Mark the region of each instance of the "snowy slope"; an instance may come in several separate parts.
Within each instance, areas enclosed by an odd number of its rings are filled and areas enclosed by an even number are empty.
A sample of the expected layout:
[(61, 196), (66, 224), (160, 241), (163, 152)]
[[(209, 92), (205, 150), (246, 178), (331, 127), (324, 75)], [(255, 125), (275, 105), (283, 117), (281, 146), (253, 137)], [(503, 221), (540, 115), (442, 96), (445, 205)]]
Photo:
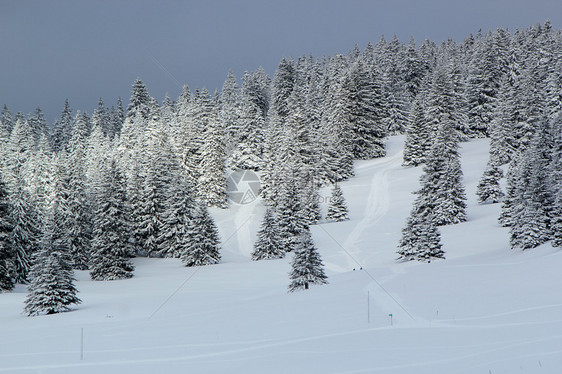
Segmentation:
[[(84, 302), (71, 313), (30, 318), (21, 315), (26, 290), (21, 286), (13, 293), (0, 295), (0, 373), (390, 373), (562, 373), (562, 253), (546, 245), (525, 253), (508, 250), (508, 232), (496, 224), (500, 205), (477, 205), (474, 193), (487, 159), (487, 140), (479, 140), (462, 144), (463, 167), (469, 200), (468, 223), (442, 228), (446, 260), (426, 264), (394, 262), (396, 245), (413, 200), (421, 169), (400, 167), (403, 137), (392, 137), (388, 144), (388, 157), (356, 163), (356, 177), (342, 184), (352, 220), (341, 223), (324, 223), (313, 228), (313, 235), (325, 262), (330, 284), (294, 294), (287, 294), (289, 259), (251, 263), (249, 256), (264, 210), (260, 202), (213, 211), (223, 239), (223, 264), (199, 268), (184, 268), (177, 259), (137, 259), (134, 279), (110, 282), (91, 282), (86, 272), (77, 272), (79, 295)], [(84, 332), (83, 361), (80, 356), (81, 328)], [(321, 196), (329, 197), (328, 188)]]

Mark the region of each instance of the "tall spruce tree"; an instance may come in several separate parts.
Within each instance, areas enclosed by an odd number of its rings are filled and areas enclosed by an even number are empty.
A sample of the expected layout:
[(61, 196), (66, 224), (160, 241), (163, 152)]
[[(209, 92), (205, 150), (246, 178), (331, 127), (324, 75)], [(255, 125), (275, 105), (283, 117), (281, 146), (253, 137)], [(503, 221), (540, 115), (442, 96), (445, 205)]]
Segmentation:
[(189, 248), (182, 253), (181, 259), (185, 266), (201, 266), (215, 264), (219, 263), (221, 258), (220, 251), (220, 242), (216, 225), (205, 206), (198, 206), (193, 216), (190, 235), (191, 241)]
[(268, 207), (264, 216), (261, 227), (257, 234), (257, 239), (254, 245), (254, 250), (252, 254), (252, 260), (256, 261), (259, 260), (263, 260), (283, 258), (285, 254), (281, 236), (276, 220), (275, 215), (272, 209)]
[(429, 156), (424, 167), (424, 174), (420, 177), (421, 188), (417, 193), (415, 204), (416, 212), (424, 217), (430, 217), (436, 226), (454, 224), (466, 221), (466, 198), (464, 186), (461, 179), (463, 175), (460, 163), (460, 157), (458, 153), (458, 134), (451, 121), (445, 121), (439, 127)]
[(486, 202), (496, 203), (500, 202), (500, 201), (504, 195), (503, 191), (501, 189), (499, 182), (503, 176), (503, 172), (496, 163), (490, 160), (487, 165), (483, 175), (477, 187), (477, 194), (479, 203), (488, 203)]
[(10, 220), (12, 225), (12, 229), (9, 235), (9, 240), (13, 257), (13, 278), (18, 283), (26, 283), (28, 279), (28, 275), (31, 268), (31, 262), (33, 254), (38, 250), (38, 246), (40, 239), (40, 214), (31, 200), (31, 197), (22, 184), (18, 184), (15, 188), (11, 195), (11, 199)]
[(12, 253), (10, 239), (10, 235), (13, 226), (10, 221), (11, 212), (10, 211), (10, 205), (8, 199), (8, 194), (6, 186), (1, 177), (0, 178), (0, 293), (13, 290), (14, 284), (10, 272), (12, 265)]
[(344, 196), (340, 186), (337, 183), (333, 186), (326, 217), (327, 221), (338, 222), (349, 220), (348, 211)]
[(280, 178), (278, 195), (275, 199), (276, 201), (275, 210), (277, 214), (277, 219), (285, 252), (291, 252), (297, 247), (300, 240), (300, 235), (307, 229), (309, 224), (303, 208), (303, 204), (300, 195), (299, 187), (297, 178), (293, 168), (289, 167), (282, 172), (283, 176)]
[(444, 252), (442, 248), (439, 231), (433, 222), (431, 215), (425, 216), (418, 214), (415, 208), (414, 208), (407, 220), (406, 225), (402, 230), (402, 235), (398, 247), (398, 261), (406, 261), (415, 260), (423, 262), (430, 262), (434, 259), (444, 259)]
[(124, 279), (132, 277), (134, 268), (130, 260), (133, 255), (130, 238), (131, 232), (130, 212), (126, 195), (125, 181), (116, 164), (114, 159), (106, 168), (98, 191), (96, 195), (96, 210), (94, 218), (94, 224), (90, 265), (90, 275), (93, 280), (109, 280)]
[(197, 204), (194, 197), (193, 187), (182, 177), (178, 176), (173, 182), (169, 189), (169, 195), (162, 228), (160, 232), (159, 242), (161, 247), (162, 254), (166, 257), (181, 258), (184, 254), (188, 253), (193, 243), (192, 238), (194, 221), (197, 210)]
[(307, 229), (300, 233), (298, 243), (294, 251), (294, 256), (291, 265), (292, 270), (289, 275), (291, 281), (288, 287), (289, 292), (301, 290), (307, 290), (312, 285), (318, 285), (327, 284), (327, 276), (325, 275), (324, 268), (320, 255), (315, 247), (310, 231)]
[(384, 115), (382, 90), (379, 77), (366, 69), (364, 64), (359, 60), (350, 67), (341, 84), (337, 104), (338, 111), (336, 115), (337, 120), (347, 129), (346, 145), (355, 159), (365, 159), (384, 156), (386, 153), (384, 140), (386, 136), (386, 131), (382, 120)]
[(52, 206), (44, 228), (40, 249), (36, 254), (30, 274), (29, 291), (25, 301), (24, 311), (28, 316), (38, 315), (42, 313), (51, 314), (70, 310), (70, 305), (81, 303), (81, 301), (77, 296), (77, 290), (74, 284), (75, 279), (71, 267), (71, 259), (63, 233), (64, 229), (61, 218), (60, 209), (55, 202)]
[(548, 130), (543, 125), (534, 136), (531, 146), (525, 153), (519, 166), (519, 174), (516, 180), (518, 193), (512, 203), (511, 213), (512, 221), (510, 228), (510, 241), (512, 248), (529, 249), (544, 243), (551, 238), (550, 215), (552, 208), (552, 198), (549, 193), (548, 184), (548, 167), (551, 161), (549, 140), (550, 136)]
[(68, 182), (68, 186), (66, 204), (68, 208), (67, 222), (66, 223), (67, 229), (66, 233), (70, 251), (73, 261), (73, 268), (80, 270), (84, 270), (88, 269), (92, 231), (92, 208), (88, 195), (88, 186), (85, 171), (85, 162), (87, 141), (89, 133), (89, 120), (87, 116), (78, 111), (75, 120), (71, 138), (68, 145), (69, 152), (66, 157), (67, 167), (67, 174), (65, 178)]
[(209, 125), (201, 152), (200, 176), (198, 180), (198, 191), (200, 200), (206, 205), (211, 207), (226, 208), (228, 204), (225, 167), (226, 153), (224, 139), (224, 130), (223, 125), (220, 121), (214, 109), (210, 115)]
[(61, 118), (56, 121), (53, 126), (51, 143), (54, 151), (57, 152), (63, 150), (65, 150), (71, 137), (73, 120), (72, 117), (72, 111), (70, 107), (68, 99), (66, 99), (63, 110), (61, 114)]

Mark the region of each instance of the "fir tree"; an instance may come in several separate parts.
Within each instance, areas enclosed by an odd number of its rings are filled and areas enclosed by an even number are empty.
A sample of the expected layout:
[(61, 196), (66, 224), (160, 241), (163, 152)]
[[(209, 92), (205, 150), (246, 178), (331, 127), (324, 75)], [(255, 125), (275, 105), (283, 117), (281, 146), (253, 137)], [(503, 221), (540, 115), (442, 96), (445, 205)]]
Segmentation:
[(192, 226), (190, 234), (191, 238), (191, 244), (187, 250), (181, 255), (181, 259), (185, 266), (199, 266), (215, 264), (219, 263), (221, 258), (219, 251), (220, 243), (217, 229), (214, 221), (205, 206), (199, 206), (194, 214), (192, 221)]
[(275, 214), (271, 208), (267, 208), (261, 227), (257, 234), (257, 239), (254, 245), (254, 250), (252, 254), (252, 260), (256, 261), (259, 260), (263, 260), (283, 258), (285, 254), (281, 237), (277, 223), (275, 219)]
[(426, 216), (420, 215), (413, 209), (402, 232), (402, 236), (399, 243), (398, 248), (398, 261), (406, 261), (415, 260), (425, 262), (430, 262), (434, 259), (444, 259), (444, 253), (441, 244), (439, 231), (433, 223), (432, 215)]
[[(277, 213), (277, 217), (285, 252), (292, 252), (298, 245), (300, 236), (308, 227), (308, 220), (304, 213), (303, 204), (300, 197), (298, 184), (294, 174), (290, 173), (280, 179), (279, 188), (279, 194), (275, 200), (276, 202), (275, 209)], [(290, 166), (285, 172), (292, 170)]]
[(318, 285), (327, 284), (327, 277), (324, 272), (324, 267), (320, 255), (315, 247), (310, 231), (306, 229), (299, 236), (298, 244), (294, 251), (295, 253), (291, 264), (292, 270), (289, 275), (291, 282), (288, 288), (289, 292), (309, 289), (309, 285)]
[(54, 204), (48, 217), (41, 242), (40, 249), (34, 259), (30, 274), (29, 292), (25, 301), (24, 311), (28, 316), (37, 315), (42, 313), (51, 314), (70, 310), (70, 305), (82, 302), (77, 296), (77, 290), (74, 285), (74, 278), (70, 263), (70, 259), (63, 236), (63, 229), (59, 219), (60, 214), (58, 206)]
[(518, 152), (512, 159), (509, 165), (509, 168), (506, 176), (507, 184), (505, 197), (502, 204), (500, 216), (497, 221), (504, 227), (509, 227), (513, 224), (514, 206), (516, 205), (516, 201), (520, 198), (521, 194), (517, 180), (520, 176), (520, 160), (522, 156)]
[(516, 183), (517, 194), (512, 202), (511, 212), (512, 222), (510, 229), (510, 240), (512, 248), (529, 249), (544, 243), (551, 238), (550, 216), (553, 204), (548, 187), (548, 167), (551, 161), (549, 140), (550, 136), (544, 125), (534, 136), (531, 146), (525, 153), (519, 166), (519, 173)]
[(73, 120), (72, 119), (72, 111), (69, 105), (68, 99), (66, 99), (62, 113), (60, 119), (56, 121), (53, 127), (52, 134), (52, 139), (51, 143), (54, 151), (57, 152), (63, 150), (65, 150), (71, 137)]
[(201, 161), (200, 170), (201, 174), (198, 181), (198, 191), (200, 200), (206, 205), (212, 207), (226, 208), (228, 199), (227, 192), (225, 169), (225, 160), (226, 156), (224, 140), (224, 130), (215, 113), (213, 113), (212, 117), (209, 121), (209, 126), (201, 152)]
[(326, 217), (327, 221), (338, 222), (349, 220), (348, 211), (343, 193), (339, 185), (334, 183), (329, 203), (328, 210)]
[(219, 113), (218, 115), (222, 123), (225, 130), (225, 143), (228, 148), (232, 147), (237, 140), (240, 128), (240, 113), (239, 109), (240, 102), (239, 95), (239, 91), (235, 76), (233, 72), (229, 71), (221, 91), (219, 102)]
[(10, 135), (15, 124), (12, 114), (8, 107), (5, 104), (0, 114), (0, 150), (4, 150), (4, 149), (10, 138)]
[(562, 186), (558, 183), (556, 190), (553, 211), (553, 216), (551, 224), (552, 228), (552, 245), (555, 247), (562, 247)]
[(410, 118), (408, 125), (406, 128), (406, 140), (404, 145), (403, 160), (402, 166), (417, 166), (421, 164), (425, 161), (425, 156), (424, 143), (429, 135), (425, 125), (425, 114), (421, 96), (419, 94), (414, 101), (411, 109)]
[(35, 143), (37, 144), (42, 135), (47, 135), (49, 132), (49, 127), (42, 111), (38, 106), (33, 113), (29, 115), (28, 118), (29, 125), (32, 131), (34, 138)]
[(169, 196), (163, 222), (162, 228), (160, 232), (159, 242), (161, 247), (162, 254), (167, 257), (180, 258), (190, 250), (192, 243), (192, 236), (193, 222), (197, 204), (193, 196), (192, 187), (182, 178), (178, 178), (178, 180), (174, 180), (169, 190)]
[(9, 219), (11, 215), (10, 209), (10, 205), (8, 201), (8, 195), (5, 184), (0, 176), (0, 293), (7, 291), (11, 291), (13, 289), (14, 285), (13, 281), (10, 275), (12, 253), (10, 239), (10, 234), (13, 227)]
[(37, 251), (40, 238), (40, 217), (36, 207), (32, 204), (30, 196), (20, 183), (11, 195), (11, 209), (10, 220), (12, 224), (12, 229), (10, 233), (9, 238), (14, 265), (14, 280), (18, 283), (26, 283), (31, 266), (31, 261), (33, 254)]
[(501, 200), (504, 195), (499, 184), (499, 180), (503, 177), (503, 172), (495, 163), (490, 160), (487, 165), (483, 175), (477, 187), (477, 194), (479, 203), (487, 203), (485, 202), (497, 203)]
[(133, 118), (138, 117), (142, 118), (146, 123), (150, 118), (150, 103), (151, 99), (145, 84), (144, 84), (140, 78), (137, 78), (133, 84), (132, 91), (129, 103), (126, 114), (127, 118)]
[(318, 190), (318, 184), (314, 179), (310, 172), (304, 178), (304, 186), (301, 187), (301, 191), (300, 196), (302, 207), (302, 213), (303, 217), (308, 225), (312, 225), (316, 224), (320, 221), (322, 217), (320, 209), (320, 196)]
[(420, 177), (421, 189), (417, 192), (418, 196), (414, 204), (418, 214), (427, 217), (431, 216), (434, 225), (454, 224), (466, 221), (466, 199), (462, 176), (463, 176), (458, 153), (458, 135), (451, 122), (445, 121), (439, 127), (434, 144), (424, 167), (424, 174)]
[(242, 95), (252, 101), (260, 110), (262, 118), (266, 118), (270, 106), (271, 96), (271, 78), (267, 75), (261, 66), (259, 69), (253, 72), (245, 74), (243, 78), (242, 91)]
[(562, 247), (562, 111), (554, 116), (552, 120), (551, 131), (553, 135), (552, 158), (549, 168), (550, 179), (549, 183), (551, 199), (553, 200), (551, 215), (552, 245), (555, 247)]
[(240, 127), (235, 148), (233, 150), (228, 160), (229, 166), (234, 169), (244, 169), (257, 170), (263, 165), (263, 149), (265, 120), (262, 116), (260, 108), (249, 97), (245, 96), (241, 102)]
[(272, 108), (276, 115), (277, 115), (282, 119), (286, 118), (290, 113), (291, 109), (289, 101), (289, 98), (294, 88), (296, 76), (294, 60), (283, 58), (280, 62), (273, 79), (272, 84)]
[(341, 85), (338, 100), (338, 111), (336, 115), (336, 120), (342, 123), (347, 130), (346, 145), (355, 159), (365, 159), (384, 156), (386, 152), (384, 144), (386, 133), (382, 119), (384, 114), (381, 85), (376, 76), (369, 72), (361, 62), (357, 61), (344, 77)]
[(90, 261), (90, 275), (93, 280), (110, 280), (132, 278), (134, 267), (129, 259), (133, 254), (130, 237), (131, 230), (130, 213), (124, 183), (124, 179), (117, 167), (114, 159), (106, 169), (97, 195), (97, 199), (92, 242), (92, 253)]
[(110, 117), (111, 117), (110, 121), (111, 125), (110, 129), (107, 130), (107, 136), (112, 140), (116, 135), (120, 135), (121, 131), (125, 118), (125, 116), (121, 98), (119, 96), (117, 102), (117, 107), (112, 107), (110, 113)]
[(19, 183), (23, 183), (24, 187), (29, 182), (31, 172), (30, 164), (35, 148), (35, 142), (33, 132), (28, 121), (19, 119), (16, 122), (7, 145), (3, 165), (4, 177), (9, 189), (13, 188)]
[(85, 114), (81, 114), (78, 110), (75, 120), (71, 138), (68, 145), (69, 153), (65, 161), (68, 163), (67, 168), (67, 174), (65, 178), (68, 182), (66, 204), (69, 213), (67, 216), (67, 230), (66, 234), (68, 238), (70, 253), (73, 258), (73, 268), (80, 270), (84, 270), (88, 269), (92, 231), (92, 209), (88, 195), (87, 185), (85, 170), (85, 162), (87, 141), (89, 133), (89, 120)]

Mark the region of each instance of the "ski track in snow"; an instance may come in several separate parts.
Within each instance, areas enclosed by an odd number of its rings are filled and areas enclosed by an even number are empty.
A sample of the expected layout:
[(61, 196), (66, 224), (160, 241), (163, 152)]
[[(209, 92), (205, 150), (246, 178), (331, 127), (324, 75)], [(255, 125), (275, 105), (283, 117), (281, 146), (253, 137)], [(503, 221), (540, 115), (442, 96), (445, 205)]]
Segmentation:
[(363, 214), (364, 217), (357, 224), (351, 232), (343, 244), (343, 248), (347, 251), (349, 266), (353, 268), (359, 266), (364, 267), (368, 265), (360, 255), (359, 245), (365, 231), (371, 228), (389, 211), (390, 203), (390, 196), (388, 174), (402, 163), (403, 152), (400, 148), (395, 154), (383, 158), (366, 166), (356, 168), (357, 174), (376, 170), (373, 175), (370, 182), (371, 186)]

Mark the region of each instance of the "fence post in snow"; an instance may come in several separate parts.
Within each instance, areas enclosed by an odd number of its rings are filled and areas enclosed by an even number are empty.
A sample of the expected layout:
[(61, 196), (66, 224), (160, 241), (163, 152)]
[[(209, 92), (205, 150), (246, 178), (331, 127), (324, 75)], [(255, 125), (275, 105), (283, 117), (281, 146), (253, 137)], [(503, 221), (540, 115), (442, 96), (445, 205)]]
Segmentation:
[(367, 305), (368, 309), (367, 311), (368, 323), (370, 323), (370, 291), (368, 291)]

